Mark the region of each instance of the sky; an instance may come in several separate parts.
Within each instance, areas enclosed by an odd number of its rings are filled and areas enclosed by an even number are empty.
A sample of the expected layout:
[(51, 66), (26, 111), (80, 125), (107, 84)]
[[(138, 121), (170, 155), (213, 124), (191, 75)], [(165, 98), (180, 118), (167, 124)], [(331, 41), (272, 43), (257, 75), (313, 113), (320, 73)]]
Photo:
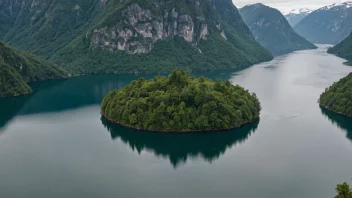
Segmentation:
[(233, 0), (233, 2), (236, 6), (237, 7), (242, 7), (249, 4), (262, 3), (271, 7), (273, 7), (281, 11), (282, 12), (286, 13), (293, 9), (302, 8), (318, 9), (318, 8), (333, 4), (334, 3), (341, 3), (349, 0)]

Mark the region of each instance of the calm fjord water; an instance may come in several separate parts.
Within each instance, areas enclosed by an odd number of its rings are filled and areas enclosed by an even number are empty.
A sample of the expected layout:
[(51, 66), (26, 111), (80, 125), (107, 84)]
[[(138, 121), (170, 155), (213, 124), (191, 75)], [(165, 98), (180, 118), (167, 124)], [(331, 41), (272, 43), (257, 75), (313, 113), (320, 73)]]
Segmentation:
[(166, 134), (139, 132), (111, 124), (100, 117), (100, 102), (108, 91), (121, 87), (140, 76), (129, 75), (103, 76), (82, 76), (65, 80), (41, 83), (33, 85), (36, 91), (31, 95), (22, 97), (0, 100), (0, 197), (9, 198), (75, 198), (79, 197), (92, 198), (100, 197), (109, 198), (117, 197), (176, 198), (182, 197), (203, 198), (223, 197), (278, 198), (314, 198), (333, 197), (336, 184), (346, 181), (352, 184), (352, 120), (320, 109), (317, 103), (320, 93), (331, 84), (352, 71), (352, 67), (343, 66), (344, 60), (325, 53), (325, 47), (321, 46), (318, 50), (302, 51), (279, 57), (270, 62), (259, 64), (238, 72), (218, 72), (203, 74), (209, 77), (227, 79), (256, 93), (262, 104), (263, 109), (259, 123), (248, 125), (241, 129), (220, 133), (192, 134)]

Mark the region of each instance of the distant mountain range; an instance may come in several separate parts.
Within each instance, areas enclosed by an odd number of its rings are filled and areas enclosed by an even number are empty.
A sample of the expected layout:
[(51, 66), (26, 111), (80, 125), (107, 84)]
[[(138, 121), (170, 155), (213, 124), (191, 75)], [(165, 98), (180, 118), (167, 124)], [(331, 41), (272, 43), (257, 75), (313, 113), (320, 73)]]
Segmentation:
[(276, 9), (269, 7), (260, 3), (258, 4), (248, 5), (240, 9), (240, 13), (243, 19), (252, 32), (256, 40), (263, 46), (267, 49), (274, 55), (279, 55), (289, 53), (297, 50), (312, 49), (316, 48), (316, 46), (297, 34), (289, 24), (281, 12)]
[(271, 53), (258, 44), (245, 24), (231, 0), (167, 0), (155, 0), (151, 1), (141, 0), (41, 0), (0, 0), (0, 38), (18, 49), (30, 52), (42, 58), (50, 60), (74, 74), (87, 73), (133, 73), (168, 72), (175, 68), (191, 71), (238, 68), (273, 59)]
[(286, 19), (293, 28), (296, 24), (297, 24), (303, 19), (307, 16), (314, 11), (314, 10), (307, 8), (303, 8), (299, 9), (294, 9), (292, 10), (288, 13), (284, 15)]
[(310, 41), (314, 43), (323, 44), (336, 44), (344, 39), (351, 33), (352, 29), (352, 1), (339, 4), (334, 4), (326, 6), (314, 11), (297, 24), (294, 28), (296, 32)]

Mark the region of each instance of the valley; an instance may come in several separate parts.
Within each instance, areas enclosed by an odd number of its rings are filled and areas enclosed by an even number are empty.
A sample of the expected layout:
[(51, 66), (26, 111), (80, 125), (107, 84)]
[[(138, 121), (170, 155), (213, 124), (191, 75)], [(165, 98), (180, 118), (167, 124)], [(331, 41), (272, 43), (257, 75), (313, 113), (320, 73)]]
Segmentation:
[[(15, 102), (12, 98), (0, 99), (2, 110), (0, 118), (0, 174), (7, 180), (0, 180), (0, 197), (22, 198), (24, 193), (27, 197), (60, 197), (75, 198), (80, 195), (89, 198), (101, 196), (108, 198), (117, 197), (196, 197), (209, 198), (220, 194), (224, 197), (256, 197), (271, 198), (274, 193), (284, 194), (289, 198), (334, 197), (336, 184), (350, 180), (351, 158), (346, 158), (352, 151), (352, 128), (350, 119), (320, 108), (317, 102), (321, 93), (328, 87), (352, 71), (351, 67), (343, 65), (344, 60), (326, 52), (328, 46), (320, 46), (315, 50), (305, 50), (277, 57), (272, 61), (255, 65), (244, 70), (200, 73), (193, 74), (198, 77), (203, 75), (213, 80), (219, 78), (244, 87), (257, 95), (262, 107), (259, 122), (248, 125), (244, 128), (218, 133), (192, 134), (166, 134), (137, 131), (112, 124), (101, 118), (100, 105), (103, 98), (109, 91), (120, 88), (141, 77), (152, 79), (154, 75), (133, 74), (80, 76), (61, 80), (37, 83), (32, 86), (34, 91), (31, 95), (17, 97)], [(249, 183), (261, 189), (255, 192), (248, 188)], [(297, 189), (292, 192), (292, 185)]]
[(194, 198), (233, 197), (267, 198), (278, 197), (293, 198), (352, 197), (351, 181), (352, 121), (352, 1), (340, 2), (308, 0), (304, 2), (263, 0), (255, 4), (250, 0), (237, 1), (227, 0), (84, 0), (0, 0), (0, 177), (0, 198), (72, 198), (123, 197), (169, 198), (190, 197)]

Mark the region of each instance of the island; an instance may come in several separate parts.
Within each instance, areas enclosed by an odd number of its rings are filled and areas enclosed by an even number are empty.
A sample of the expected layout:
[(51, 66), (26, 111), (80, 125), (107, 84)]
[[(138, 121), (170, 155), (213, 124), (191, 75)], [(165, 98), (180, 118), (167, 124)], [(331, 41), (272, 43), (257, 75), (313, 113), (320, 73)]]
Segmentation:
[(112, 91), (107, 94), (102, 101), (101, 110), (102, 115), (109, 121), (128, 127), (140, 130), (159, 132), (200, 132), (226, 130), (240, 127), (244, 125), (258, 120), (260, 114), (261, 106), (259, 101), (254, 93), (250, 93), (242, 87), (238, 85), (233, 85), (228, 81), (224, 82), (218, 79), (215, 82), (204, 77), (197, 78), (181, 70), (174, 70), (168, 77), (160, 76), (156, 76), (152, 79), (148, 80), (141, 78), (132, 82), (121, 89)]
[(325, 92), (321, 94), (319, 101), (320, 105), (324, 108), (326, 109), (334, 112), (340, 114), (350, 117), (352, 117), (352, 73), (351, 73), (337, 82), (336, 82), (331, 86), (325, 90)]

